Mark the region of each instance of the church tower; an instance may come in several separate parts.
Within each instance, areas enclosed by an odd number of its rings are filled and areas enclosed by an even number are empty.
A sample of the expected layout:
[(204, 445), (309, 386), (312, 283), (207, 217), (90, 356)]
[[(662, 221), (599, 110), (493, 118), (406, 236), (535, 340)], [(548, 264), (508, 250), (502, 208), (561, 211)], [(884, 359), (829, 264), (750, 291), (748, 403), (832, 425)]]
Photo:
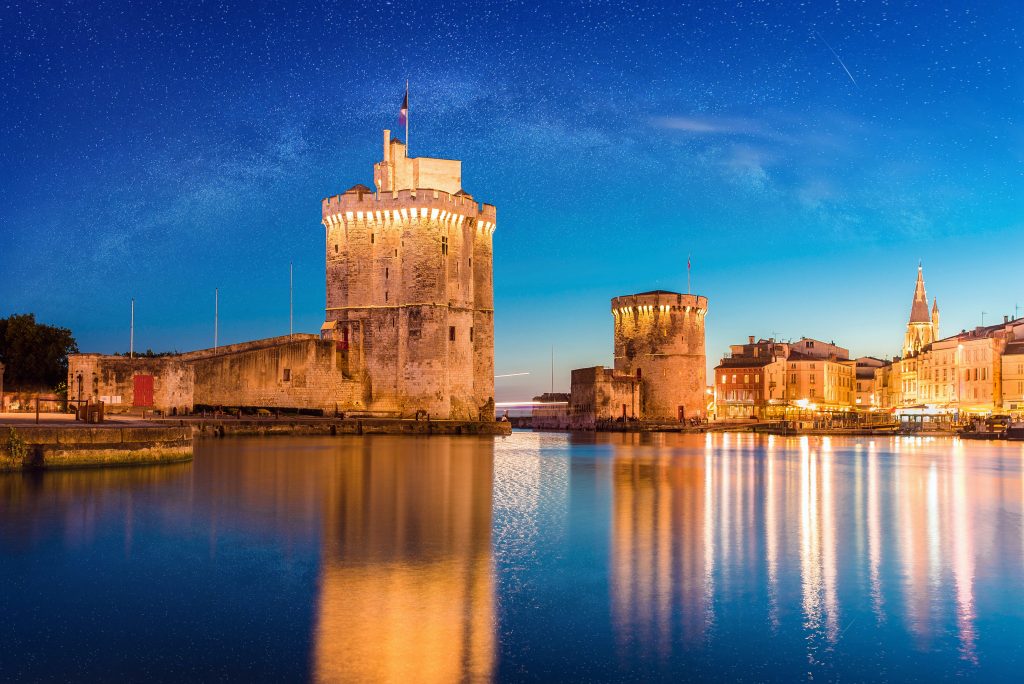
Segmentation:
[(939, 312), (936, 298), (933, 302), (930, 315), (926, 294), (922, 267), (919, 263), (917, 278), (914, 295), (903, 347), (903, 357), (916, 355), (926, 346), (938, 339), (938, 332)]

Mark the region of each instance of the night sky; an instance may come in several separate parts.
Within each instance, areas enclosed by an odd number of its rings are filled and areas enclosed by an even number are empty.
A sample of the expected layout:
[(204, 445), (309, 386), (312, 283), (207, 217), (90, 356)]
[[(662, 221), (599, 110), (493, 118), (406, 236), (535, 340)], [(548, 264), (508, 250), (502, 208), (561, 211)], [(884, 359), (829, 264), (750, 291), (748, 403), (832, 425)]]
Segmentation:
[(320, 200), (360, 182), (370, 185), (384, 127), (394, 128), (406, 77), (411, 81), (410, 154), (462, 159), (465, 189), (499, 208), (495, 237), (496, 373), (531, 372), (530, 376), (497, 380), (498, 400), (521, 399), (548, 388), (550, 347), (555, 349), (556, 390), (567, 391), (570, 368), (611, 362), (611, 296), (658, 288), (686, 291), (686, 254), (693, 254), (692, 290), (709, 297), (708, 364), (748, 335), (834, 339), (857, 355), (898, 353), (921, 259), (930, 296), (939, 298), (943, 335), (998, 318), (1024, 303), (1024, 56), (1019, 3), (754, 2), (734, 3), (528, 2), (430, 3), (102, 2), (4, 3), (0, 14), (0, 315), (25, 312), (72, 329), (83, 351), (127, 350), (130, 298), (136, 298), (136, 349), (183, 350), (213, 345), (213, 288), (220, 287), (220, 342), (225, 343), (288, 333), (288, 262), (294, 262), (296, 331), (317, 332), (324, 317), (324, 261)]

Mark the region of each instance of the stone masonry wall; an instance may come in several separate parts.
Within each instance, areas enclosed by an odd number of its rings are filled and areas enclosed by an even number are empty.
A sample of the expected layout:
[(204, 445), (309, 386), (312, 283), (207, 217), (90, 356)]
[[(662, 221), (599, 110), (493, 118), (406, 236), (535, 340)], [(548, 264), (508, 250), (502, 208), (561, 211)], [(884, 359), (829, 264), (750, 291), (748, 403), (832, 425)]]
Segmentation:
[(149, 358), (80, 354), (69, 356), (69, 399), (78, 399), (80, 386), (82, 399), (103, 400), (110, 412), (122, 412), (138, 408), (135, 395), (135, 375), (153, 376), (153, 404), (144, 408), (171, 413), (189, 413), (197, 405), (319, 409), (332, 414), (334, 410), (355, 411), (366, 409), (361, 382), (345, 376), (340, 367), (341, 356), (333, 342), (325, 341), (314, 335), (295, 335), (254, 341), (167, 357)]
[(97, 354), (75, 354), (69, 356), (68, 385), (68, 399), (104, 401), (107, 411), (115, 413), (132, 410), (136, 406), (135, 387), (135, 375), (153, 376), (153, 404), (144, 408), (158, 409), (168, 413), (189, 411), (192, 407), (193, 377), (190, 365), (180, 356), (148, 358), (144, 357), (109, 356)]
[(340, 371), (334, 343), (309, 337), (273, 346), (200, 358), (191, 362), (194, 372), (194, 403), (198, 405), (320, 409), (329, 414), (336, 410), (362, 410), (359, 382), (345, 379)]

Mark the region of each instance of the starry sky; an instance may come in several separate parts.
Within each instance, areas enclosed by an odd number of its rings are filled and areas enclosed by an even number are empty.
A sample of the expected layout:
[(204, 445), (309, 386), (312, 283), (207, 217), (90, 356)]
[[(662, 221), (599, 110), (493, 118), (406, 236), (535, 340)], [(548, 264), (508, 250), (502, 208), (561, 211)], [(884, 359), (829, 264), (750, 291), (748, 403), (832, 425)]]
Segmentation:
[(14, 2), (0, 0), (0, 313), (27, 313), (72, 329), (84, 351), (127, 350), (130, 298), (136, 299), (136, 349), (184, 350), (213, 345), (214, 288), (220, 288), (220, 343), (288, 333), (288, 263), (295, 263), (295, 330), (316, 333), (324, 316), (324, 258), (319, 200), (360, 182), (370, 185), (384, 127), (395, 128), (405, 80), (411, 80), (410, 154), (462, 159), (465, 189), (499, 208), (495, 237), (496, 373), (531, 373), (497, 380), (497, 400), (524, 399), (549, 388), (553, 347), (556, 391), (567, 391), (570, 368), (611, 363), (611, 296), (659, 288), (687, 291), (686, 255), (692, 255), (692, 289), (710, 298), (707, 337), (709, 366), (746, 335), (832, 339), (858, 355), (889, 356), (899, 351), (920, 259), (930, 296), (939, 297), (943, 334), (997, 320), (1024, 304), (1024, 54), (1017, 3), (805, 2), (422, 2)]

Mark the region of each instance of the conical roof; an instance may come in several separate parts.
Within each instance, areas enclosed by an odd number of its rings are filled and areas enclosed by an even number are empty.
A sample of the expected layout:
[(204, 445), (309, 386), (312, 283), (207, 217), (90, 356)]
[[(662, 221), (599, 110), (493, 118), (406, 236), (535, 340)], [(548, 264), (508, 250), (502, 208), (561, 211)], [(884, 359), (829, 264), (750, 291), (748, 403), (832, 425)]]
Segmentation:
[(912, 323), (931, 323), (931, 321), (923, 277), (922, 267), (919, 265), (914, 297), (909, 322)]

